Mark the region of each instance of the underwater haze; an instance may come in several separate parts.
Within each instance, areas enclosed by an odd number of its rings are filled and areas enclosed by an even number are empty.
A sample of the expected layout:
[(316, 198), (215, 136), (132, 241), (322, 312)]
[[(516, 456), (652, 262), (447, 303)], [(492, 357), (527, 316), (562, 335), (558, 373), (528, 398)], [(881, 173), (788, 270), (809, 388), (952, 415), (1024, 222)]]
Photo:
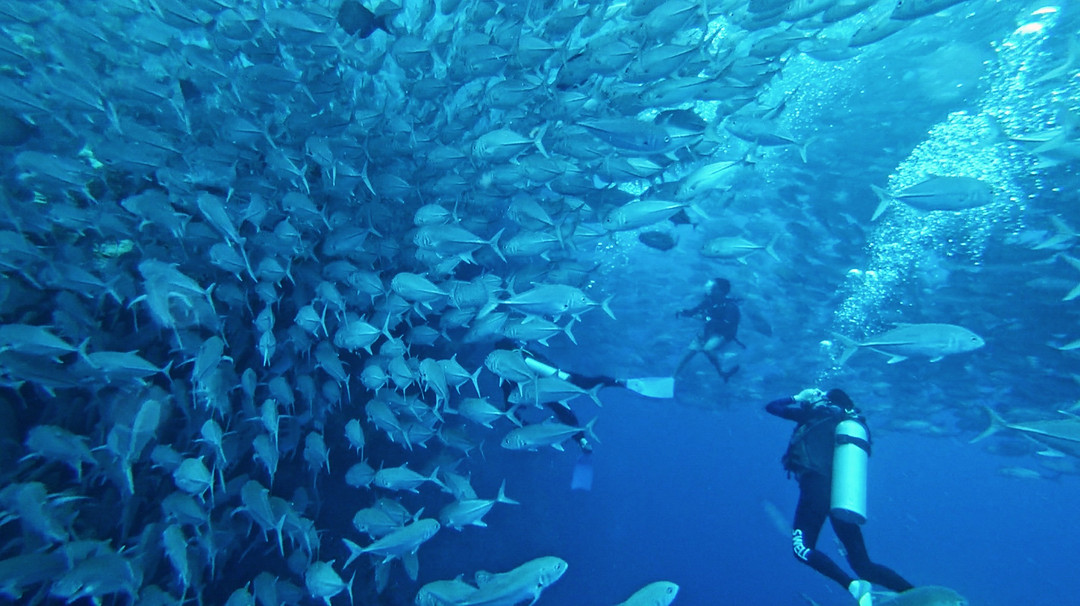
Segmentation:
[[(977, 606), (1075, 603), (1080, 487), (1080, 176), (1080, 16), (1074, 3), (1000, 0), (399, 0), (0, 0), (0, 529), (0, 602), (22, 604), (575, 605), (853, 604), (849, 592), (793, 558), (790, 529), (799, 490), (779, 464), (794, 426), (765, 412), (765, 403), (811, 387), (844, 389), (864, 412), (873, 438), (865, 535), (870, 556), (918, 586), (947, 586)], [(697, 356), (715, 320), (691, 311), (722, 277), (741, 313), (736, 340)], [(817, 547), (847, 567), (828, 528)]]

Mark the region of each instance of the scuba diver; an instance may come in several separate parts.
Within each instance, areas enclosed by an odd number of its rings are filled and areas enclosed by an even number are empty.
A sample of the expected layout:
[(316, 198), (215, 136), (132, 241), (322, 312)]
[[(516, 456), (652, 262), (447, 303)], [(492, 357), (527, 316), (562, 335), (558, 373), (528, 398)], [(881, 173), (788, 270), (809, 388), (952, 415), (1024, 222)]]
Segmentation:
[(678, 363), (674, 374), (677, 376), (696, 353), (700, 352), (705, 355), (726, 383), (739, 369), (738, 364), (724, 372), (718, 353), (719, 349), (729, 342), (734, 342), (744, 349), (745, 345), (739, 341), (736, 335), (740, 318), (740, 312), (737, 304), (740, 300), (728, 297), (731, 289), (731, 282), (724, 278), (717, 278), (706, 283), (706, 295), (697, 306), (676, 312), (676, 317), (701, 317), (705, 322), (703, 331), (691, 344), (689, 350)]
[[(794, 396), (772, 401), (766, 407), (766, 412), (797, 423), (782, 462), (789, 476), (794, 474), (799, 484), (800, 494), (795, 514), (792, 537), (794, 554), (798, 560), (845, 587), (861, 606), (872, 606), (871, 582), (900, 593), (914, 586), (892, 570), (869, 559), (860, 526), (865, 520), (867, 463), (870, 452), (869, 430), (863, 417), (848, 395), (838, 388), (825, 392), (809, 387)], [(827, 516), (831, 522), (835, 534), (844, 547), (849, 564), (860, 578), (852, 578), (825, 554), (814, 548)]]

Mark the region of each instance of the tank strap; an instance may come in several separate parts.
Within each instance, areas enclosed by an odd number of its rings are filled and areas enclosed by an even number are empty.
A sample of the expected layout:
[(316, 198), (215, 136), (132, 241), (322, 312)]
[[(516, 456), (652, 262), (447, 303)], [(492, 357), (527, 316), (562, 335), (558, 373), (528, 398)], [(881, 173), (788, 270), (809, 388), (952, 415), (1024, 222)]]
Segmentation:
[(867, 440), (864, 439), (846, 435), (837, 435), (836, 440), (837, 444), (853, 444), (866, 452), (868, 456), (871, 454), (871, 443)]

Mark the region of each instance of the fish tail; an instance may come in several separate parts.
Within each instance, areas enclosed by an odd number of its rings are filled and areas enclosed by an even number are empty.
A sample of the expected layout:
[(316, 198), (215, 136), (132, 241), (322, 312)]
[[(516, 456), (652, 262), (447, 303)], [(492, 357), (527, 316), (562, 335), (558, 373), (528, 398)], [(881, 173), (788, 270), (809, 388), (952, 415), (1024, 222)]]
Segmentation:
[(500, 503), (509, 504), (520, 504), (519, 502), (510, 498), (505, 495), (505, 478), (500, 486), (495, 500)]
[(610, 317), (614, 320), (616, 317), (608, 305), (613, 297), (613, 294), (601, 302), (601, 307), (604, 312)]
[(778, 256), (775, 251), (774, 246), (777, 241), (779, 237), (779, 233), (776, 233), (770, 241), (765, 248), (766, 253), (779, 263), (781, 260)]
[(485, 317), (498, 308), (500, 301), (490, 301), (487, 303), (477, 311), (476, 319), (481, 319)]
[(816, 137), (810, 137), (797, 147), (801, 159), (804, 164), (808, 163), (807, 156), (807, 150), (810, 144), (815, 141)]
[(505, 229), (503, 228), (498, 231), (487, 243), (505, 264), (508, 261), (500, 249), (498, 245), (498, 241)]
[(436, 402), (431, 408), (432, 413), (439, 422), (440, 423), (446, 423), (442, 415), (439, 410), (441, 404), (442, 404), (443, 412), (447, 412), (447, 408), (448, 400), (445, 400), (439, 396), (438, 392), (436, 392)]
[(368, 174), (368, 165), (369, 163), (366, 159), (361, 173), (361, 178), (368, 190), (373, 196), (377, 196), (377, 195), (370, 181)]
[(575, 337), (571, 331), (572, 326), (576, 320), (572, 317), (571, 320), (563, 327), (563, 331), (571, 341), (573, 343), (577, 346), (577, 342)]
[(844, 348), (844, 350), (837, 362), (837, 366), (842, 366), (858, 349), (860, 346), (856, 341), (838, 333), (833, 333), (834, 336), (840, 341)]
[(478, 385), (478, 379), (481, 373), (482, 367), (479, 367), (475, 372), (470, 375), (470, 380), (473, 385), (478, 397), (482, 396)]
[(257, 282), (257, 279), (250, 264), (249, 258), (244, 248), (246, 241), (244, 238), (240, 238), (237, 243), (237, 246), (244, 261), (248, 275), (251, 277), (254, 282)]
[(561, 251), (566, 251), (567, 246), (562, 233), (563, 224), (569, 219), (569, 213), (559, 218), (558, 222), (552, 225), (554, 233), (559, 245)]
[(692, 211), (703, 219), (707, 221), (711, 220), (711, 217), (699, 206), (695, 203), (691, 203), (687, 205), (688, 209)]
[(543, 144), (542, 140), (546, 133), (549, 126), (549, 122), (546, 122), (539, 127), (534, 138), (534, 143), (541, 155), (546, 158), (549, 158), (550, 156)]
[[(1078, 283), (1072, 290), (1063, 297), (1062, 301), (1070, 301), (1080, 296), (1080, 283)], [(1061, 255), (1066, 261), (1066, 262), (1078, 270), (1080, 270), (1080, 260), (1077, 259), (1066, 254)]]
[(587, 391), (587, 395), (589, 396), (598, 407), (602, 407), (602, 403), (599, 397), (599, 393), (602, 388), (607, 385), (604, 383), (599, 383)]
[(295, 279), (291, 273), (293, 261), (293, 259), (291, 255), (287, 262), (285, 270), (286, 276), (290, 283), (294, 285), (296, 284)]
[(77, 350), (78, 356), (86, 362), (91, 368), (98, 369), (99, 367), (95, 364), (88, 358), (87, 349), (90, 339), (91, 338), (87, 337), (78, 345)]
[[(389, 331), (390, 313), (388, 309), (381, 332), (387, 339), (392, 341), (393, 337)], [(368, 348), (368, 352), (371, 353), (370, 346), (369, 344)]]
[(872, 184), (870, 186), (879, 199), (879, 203), (870, 219), (874, 222), (886, 209), (892, 199), (888, 192)]
[(599, 417), (595, 417), (590, 421), (589, 421), (583, 429), (587, 436), (592, 440), (597, 443), (601, 442), (598, 437), (593, 431), (593, 427)]
[(432, 482), (438, 485), (444, 492), (449, 492), (449, 488), (438, 478), (439, 468), (437, 465), (427, 480)]
[(969, 443), (975, 443), (1000, 431), (1003, 429), (1007, 428), (1007, 423), (998, 413), (988, 406), (982, 406), (987, 412), (990, 418), (990, 425), (982, 432), (977, 436), (969, 441)]
[(348, 539), (342, 538), (343, 541), (348, 549), (350, 554), (342, 568), (343, 570), (349, 566), (357, 557), (363, 553), (363, 548)]
[(513, 405), (503, 414), (507, 418), (518, 427), (523, 427), (523, 424), (519, 418), (517, 417), (516, 412), (521, 405), (522, 404), (518, 403)]

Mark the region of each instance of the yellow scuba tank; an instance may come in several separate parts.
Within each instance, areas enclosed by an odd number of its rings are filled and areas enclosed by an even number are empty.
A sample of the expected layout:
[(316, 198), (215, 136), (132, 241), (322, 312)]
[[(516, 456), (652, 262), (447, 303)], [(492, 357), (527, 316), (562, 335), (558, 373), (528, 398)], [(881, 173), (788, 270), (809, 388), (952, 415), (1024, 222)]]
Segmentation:
[(840, 421), (835, 430), (835, 439), (831, 494), (831, 515), (839, 520), (859, 524), (866, 522), (867, 491), (866, 486), (870, 447), (868, 431), (864, 424), (851, 418)]

